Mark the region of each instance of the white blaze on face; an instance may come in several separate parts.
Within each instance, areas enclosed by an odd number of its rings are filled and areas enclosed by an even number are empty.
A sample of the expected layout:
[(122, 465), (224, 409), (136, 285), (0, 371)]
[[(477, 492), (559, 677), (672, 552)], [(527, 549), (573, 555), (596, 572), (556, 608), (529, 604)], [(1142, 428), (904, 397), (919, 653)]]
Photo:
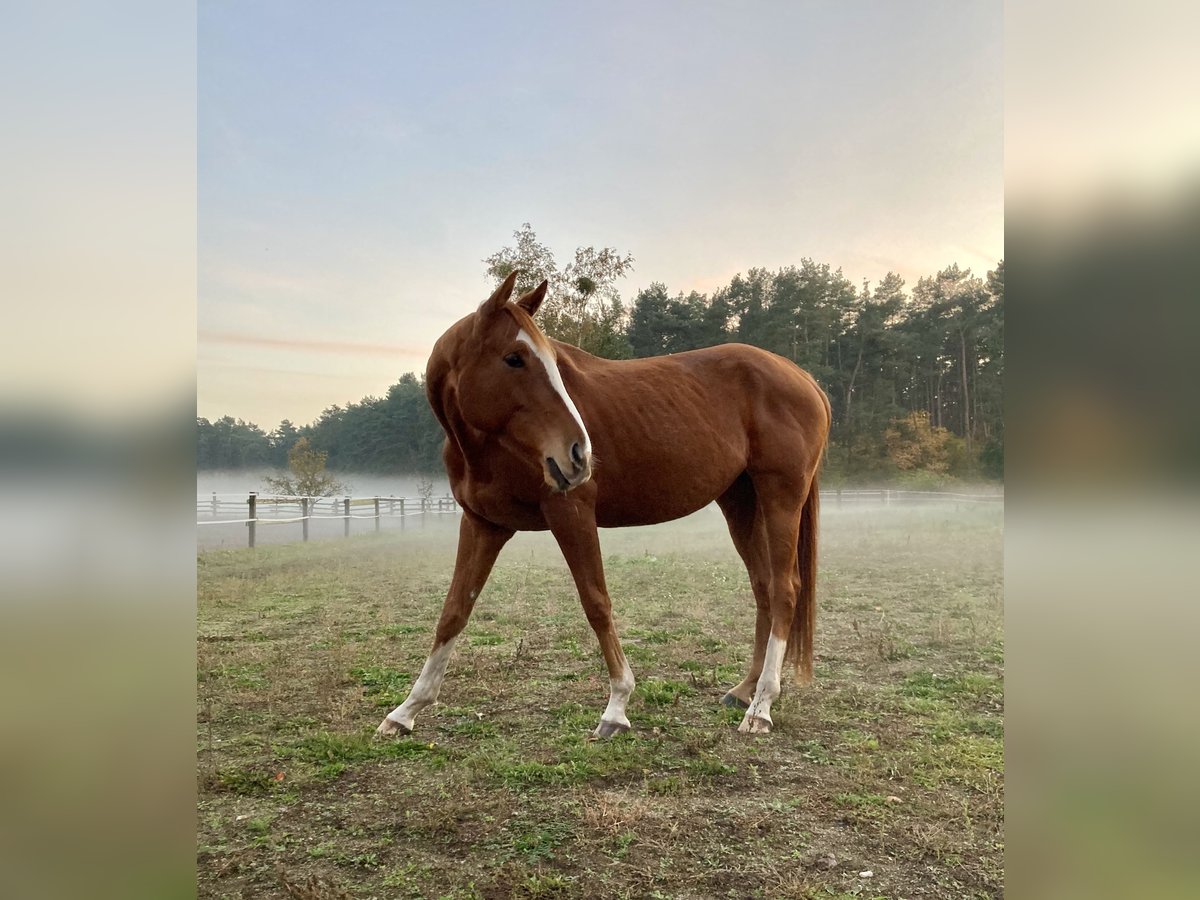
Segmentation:
[(526, 343), (537, 358), (542, 362), (552, 386), (562, 399), (578, 425), (583, 435), (583, 453), (591, 453), (590, 437), (579, 413), (573, 401), (567, 392), (553, 354), (543, 345), (533, 339), (525, 330), (521, 329), (517, 335), (517, 340)]
[(404, 703), (388, 714), (387, 718), (402, 725), (411, 731), (417, 714), (436, 700), (443, 682), (447, 667), (456, 638), (452, 638), (436, 649), (428, 658), (418, 679)]

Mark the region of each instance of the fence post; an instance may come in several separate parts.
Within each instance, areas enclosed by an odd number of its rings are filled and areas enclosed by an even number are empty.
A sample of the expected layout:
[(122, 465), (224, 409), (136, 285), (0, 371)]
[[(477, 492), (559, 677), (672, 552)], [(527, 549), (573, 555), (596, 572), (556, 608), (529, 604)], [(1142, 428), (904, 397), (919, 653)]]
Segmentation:
[(214, 491), (212, 494), (211, 506), (213, 518), (216, 518), (218, 514), (218, 501), (216, 492)]
[(256, 503), (257, 499), (256, 492), (250, 491), (248, 499), (248, 517), (250, 521), (247, 523), (248, 527), (248, 546), (254, 549), (256, 542), (256, 521), (257, 516), (256, 507)]
[(837, 501), (837, 505), (840, 509), (843, 503), (842, 488), (839, 487), (836, 493)]
[(309, 539), (309, 498), (306, 497), (301, 499), (302, 525), (303, 539), (306, 543)]
[(399, 498), (400, 510), (400, 526), (402, 530), (405, 528), (405, 502), (404, 498)]
[(350, 508), (351, 502), (349, 497), (346, 497), (343, 502), (344, 516), (344, 536), (349, 538), (350, 532)]
[(375, 521), (375, 530), (376, 532), (380, 531), (381, 526), (380, 497), (377, 495), (374, 499)]

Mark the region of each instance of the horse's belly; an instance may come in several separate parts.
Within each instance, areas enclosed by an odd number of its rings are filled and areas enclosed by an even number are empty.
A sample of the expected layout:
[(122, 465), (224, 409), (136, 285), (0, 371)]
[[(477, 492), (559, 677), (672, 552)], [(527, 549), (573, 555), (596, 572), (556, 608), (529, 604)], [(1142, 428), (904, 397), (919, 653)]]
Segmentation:
[(704, 427), (699, 429), (670, 415), (657, 417), (653, 422), (641, 422), (620, 432), (625, 440), (596, 448), (597, 464), (594, 476), (598, 486), (597, 521), (603, 527), (654, 524), (680, 518), (702, 509), (720, 496), (746, 468), (748, 445), (744, 429), (732, 415), (721, 421), (709, 410), (698, 414), (707, 416)]
[(602, 527), (620, 527), (655, 524), (681, 518), (701, 510), (720, 496), (741, 472), (741, 468), (729, 466), (730, 471), (713, 471), (690, 478), (686, 476), (655, 480), (638, 480), (611, 484), (600, 481), (596, 508), (597, 524)]

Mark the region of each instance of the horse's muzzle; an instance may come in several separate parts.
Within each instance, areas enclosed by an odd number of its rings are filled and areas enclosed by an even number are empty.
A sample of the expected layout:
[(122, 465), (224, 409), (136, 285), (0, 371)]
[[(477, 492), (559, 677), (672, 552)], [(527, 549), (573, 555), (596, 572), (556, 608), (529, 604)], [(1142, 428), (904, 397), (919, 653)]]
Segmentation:
[(571, 447), (571, 471), (569, 477), (563, 470), (556, 459), (548, 455), (545, 460), (546, 470), (549, 476), (548, 481), (553, 480), (553, 484), (560, 492), (566, 492), (585, 483), (591, 476), (590, 453), (583, 452), (577, 443)]

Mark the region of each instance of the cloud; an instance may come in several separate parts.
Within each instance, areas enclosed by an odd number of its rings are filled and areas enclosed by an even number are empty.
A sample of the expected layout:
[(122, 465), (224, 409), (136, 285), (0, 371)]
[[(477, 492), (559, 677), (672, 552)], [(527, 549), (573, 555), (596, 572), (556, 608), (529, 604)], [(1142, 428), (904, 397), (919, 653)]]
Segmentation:
[(353, 355), (375, 355), (409, 357), (425, 357), (429, 351), (429, 347), (394, 344), (383, 344), (267, 337), (255, 335), (203, 331), (198, 334), (200, 343), (224, 344), (290, 351), (309, 351)]

